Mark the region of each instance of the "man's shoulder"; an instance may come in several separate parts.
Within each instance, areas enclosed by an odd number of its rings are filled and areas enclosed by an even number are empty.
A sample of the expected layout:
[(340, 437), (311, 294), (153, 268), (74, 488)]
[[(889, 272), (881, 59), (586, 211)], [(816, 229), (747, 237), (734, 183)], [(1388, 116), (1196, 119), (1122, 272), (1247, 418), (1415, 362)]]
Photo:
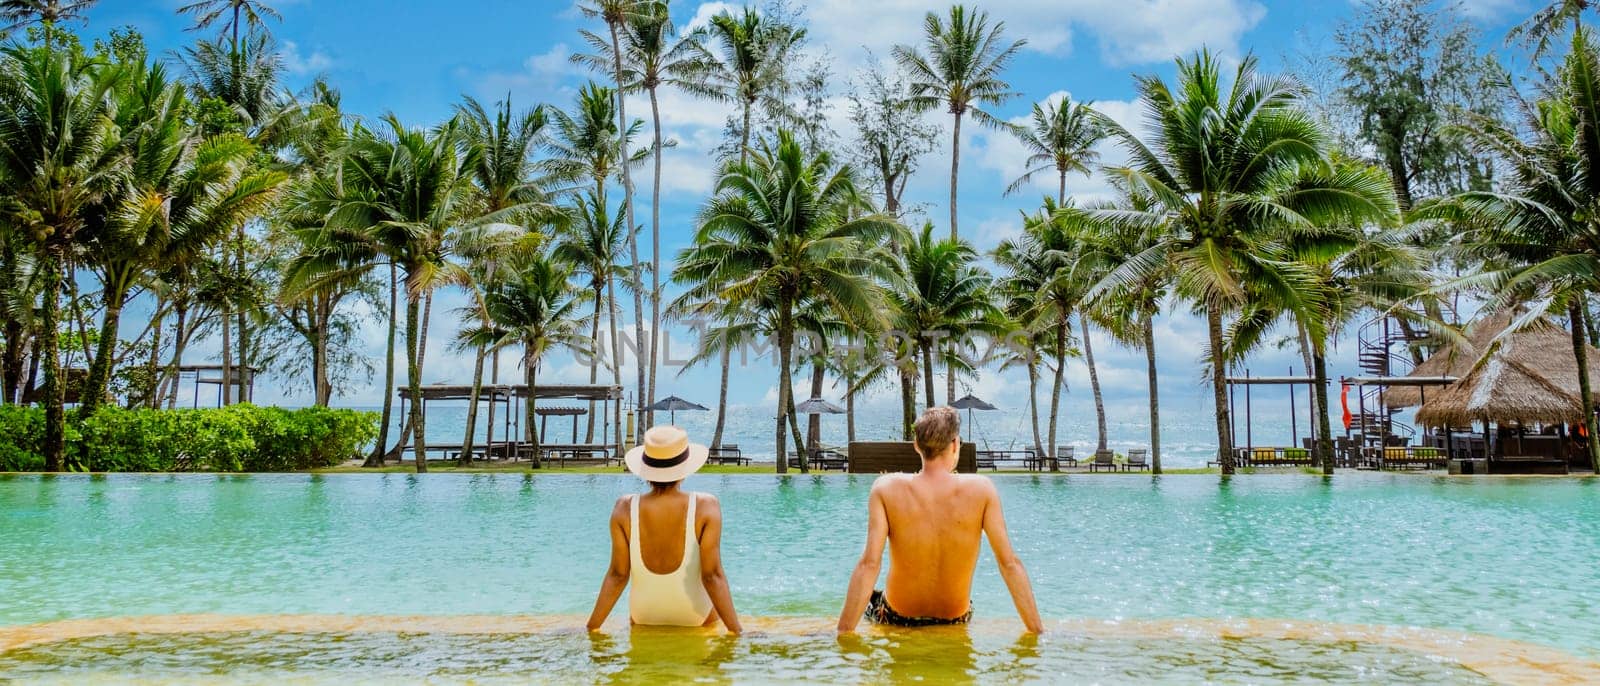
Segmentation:
[(872, 491), (881, 492), (897, 488), (908, 482), (912, 475), (903, 473), (886, 473), (877, 477), (872, 484)]

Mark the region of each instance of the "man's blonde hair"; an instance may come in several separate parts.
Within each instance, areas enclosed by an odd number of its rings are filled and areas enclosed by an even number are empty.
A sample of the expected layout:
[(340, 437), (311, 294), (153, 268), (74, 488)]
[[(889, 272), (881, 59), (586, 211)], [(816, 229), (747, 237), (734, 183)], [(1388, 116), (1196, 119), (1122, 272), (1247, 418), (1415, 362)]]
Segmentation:
[(923, 459), (932, 459), (938, 456), (959, 436), (960, 428), (959, 414), (952, 408), (945, 405), (927, 409), (915, 422), (914, 433), (916, 446)]

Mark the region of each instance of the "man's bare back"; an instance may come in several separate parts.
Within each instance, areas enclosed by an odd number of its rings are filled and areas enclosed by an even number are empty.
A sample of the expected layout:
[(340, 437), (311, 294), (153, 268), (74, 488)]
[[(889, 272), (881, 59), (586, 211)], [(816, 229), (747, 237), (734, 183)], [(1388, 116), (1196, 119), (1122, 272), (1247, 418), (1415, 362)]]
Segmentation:
[(928, 479), (910, 475), (892, 475), (879, 478), (873, 488), (887, 518), (890, 561), (885, 594), (890, 606), (906, 616), (948, 618), (962, 616), (968, 609), (971, 585), (980, 550), (984, 513), (994, 491), (992, 483), (982, 476), (945, 475), (943, 479)]
[[(982, 536), (986, 535), (1021, 619), (1031, 633), (1043, 631), (1028, 577), (1009, 540), (998, 494), (992, 482), (983, 476), (954, 474), (959, 446), (959, 418), (949, 407), (931, 408), (916, 424), (918, 454), (923, 455), (923, 469), (915, 475), (886, 475), (875, 481), (869, 498), (867, 543), (852, 577), (838, 625), (840, 631), (853, 631), (865, 612), (878, 622), (908, 626), (964, 622), (970, 613), (969, 598)], [(885, 593), (880, 596), (873, 593), (886, 543), (892, 559)]]

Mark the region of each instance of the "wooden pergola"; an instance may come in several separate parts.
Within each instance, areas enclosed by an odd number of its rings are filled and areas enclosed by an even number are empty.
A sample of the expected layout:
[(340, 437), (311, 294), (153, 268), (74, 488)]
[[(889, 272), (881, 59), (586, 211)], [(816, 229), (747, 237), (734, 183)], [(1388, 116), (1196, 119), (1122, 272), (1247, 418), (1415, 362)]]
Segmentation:
[(194, 392), (193, 406), (199, 408), (200, 390), (201, 385), (217, 385), (217, 406), (223, 406), (225, 398), (224, 387), (236, 388), (237, 393), (232, 397), (232, 402), (253, 402), (254, 382), (261, 370), (252, 366), (233, 365), (229, 367), (228, 381), (224, 385), (223, 376), (223, 366), (219, 364), (212, 365), (181, 365), (178, 369), (180, 382), (186, 376), (193, 376)]
[[(609, 458), (621, 456), (621, 445), (615, 440), (589, 444), (577, 443), (578, 416), (590, 416), (589, 409), (581, 407), (535, 407), (535, 412), (541, 419), (541, 427), (523, 425), (524, 407), (529, 400), (529, 388), (524, 384), (485, 384), (478, 387), (477, 402), (488, 404), (482, 444), (475, 442), (474, 451), (482, 451), (484, 455), (516, 459), (525, 453), (537, 464), (540, 456), (531, 454), (533, 431), (538, 430), (540, 450), (548, 452), (563, 451), (570, 453), (600, 453)], [(622, 386), (598, 384), (555, 384), (535, 386), (531, 395), (534, 402), (545, 400), (571, 400), (602, 403), (599, 415), (602, 422), (619, 421), (624, 392)], [(422, 386), (419, 393), (422, 411), (425, 416), (429, 402), (472, 402), (474, 388), (470, 385), (435, 384)], [(546, 442), (544, 422), (550, 416), (573, 416), (572, 443), (556, 444)], [(401, 387), (396, 390), (400, 400), (400, 413), (403, 418), (413, 398), (409, 387)], [(425, 445), (425, 450), (459, 454), (464, 446), (457, 444)], [(496, 436), (496, 406), (501, 408), (498, 440)]]

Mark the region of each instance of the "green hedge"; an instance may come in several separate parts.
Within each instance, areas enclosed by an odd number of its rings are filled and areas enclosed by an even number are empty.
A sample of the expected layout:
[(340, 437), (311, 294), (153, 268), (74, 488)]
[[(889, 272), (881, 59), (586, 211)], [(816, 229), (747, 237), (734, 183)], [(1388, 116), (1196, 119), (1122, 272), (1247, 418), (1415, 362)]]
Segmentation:
[[(184, 471), (259, 472), (299, 470), (336, 465), (362, 455), (376, 437), (378, 420), (374, 413), (324, 408), (287, 409), (243, 404), (217, 409), (162, 410), (103, 408), (93, 416), (68, 428), (66, 452), (70, 459), (94, 471)], [(0, 471), (37, 471), (45, 465), (36, 447), (42, 443), (43, 411), (32, 407), (0, 406)]]

